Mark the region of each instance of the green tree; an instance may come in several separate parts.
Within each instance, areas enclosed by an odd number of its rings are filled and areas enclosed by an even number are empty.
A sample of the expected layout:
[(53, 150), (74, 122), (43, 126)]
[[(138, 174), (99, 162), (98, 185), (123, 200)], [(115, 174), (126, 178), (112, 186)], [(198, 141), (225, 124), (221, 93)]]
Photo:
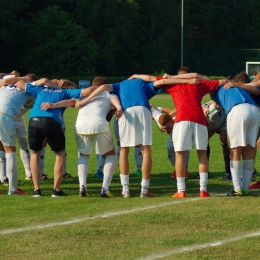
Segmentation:
[(63, 11), (57, 6), (50, 6), (34, 15), (31, 24), (29, 37), (30, 41), (30, 46), (23, 64), (30, 71), (42, 75), (59, 75), (74, 76), (92, 74), (95, 72), (95, 60), (97, 55), (95, 42), (89, 36), (86, 30), (81, 26), (77, 25), (69, 14)]

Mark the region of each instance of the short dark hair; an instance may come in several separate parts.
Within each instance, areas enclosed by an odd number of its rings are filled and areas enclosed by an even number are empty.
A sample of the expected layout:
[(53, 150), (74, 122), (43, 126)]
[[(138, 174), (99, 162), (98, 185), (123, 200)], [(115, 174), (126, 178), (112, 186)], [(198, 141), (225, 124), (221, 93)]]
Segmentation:
[(107, 84), (107, 80), (103, 77), (99, 76), (97, 77), (95, 77), (92, 82), (92, 86), (100, 86), (104, 84)]
[(39, 79), (38, 76), (37, 76), (34, 74), (28, 74), (27, 73), (26, 78), (29, 78), (27, 79), (31, 82), (33, 82)]
[(180, 67), (177, 72), (177, 74), (180, 74), (181, 71), (181, 74), (190, 73), (191, 73), (191, 70), (187, 67)]
[(172, 121), (172, 117), (167, 113), (162, 113), (159, 118), (158, 123), (161, 125), (165, 125), (167, 123)]
[(248, 74), (244, 71), (241, 72), (235, 75), (233, 79), (231, 80), (235, 83), (239, 83), (237, 82), (244, 83), (249, 83), (250, 81)]

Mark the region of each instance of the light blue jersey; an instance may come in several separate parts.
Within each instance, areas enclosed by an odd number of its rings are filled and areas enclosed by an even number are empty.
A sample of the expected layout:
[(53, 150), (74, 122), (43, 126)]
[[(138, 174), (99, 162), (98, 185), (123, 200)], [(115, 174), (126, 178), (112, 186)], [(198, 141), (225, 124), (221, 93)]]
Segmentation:
[(35, 86), (31, 84), (27, 83), (26, 86), (26, 92), (30, 94), (34, 97), (36, 98), (34, 105), (30, 113), (29, 118), (30, 119), (34, 117), (51, 117), (55, 120), (60, 124), (62, 124), (62, 116), (65, 110), (65, 108), (60, 108), (44, 110), (41, 109), (41, 104), (44, 102), (56, 103), (62, 100), (65, 100), (73, 98), (80, 98), (81, 96), (82, 89), (70, 89), (52, 88), (40, 86)]

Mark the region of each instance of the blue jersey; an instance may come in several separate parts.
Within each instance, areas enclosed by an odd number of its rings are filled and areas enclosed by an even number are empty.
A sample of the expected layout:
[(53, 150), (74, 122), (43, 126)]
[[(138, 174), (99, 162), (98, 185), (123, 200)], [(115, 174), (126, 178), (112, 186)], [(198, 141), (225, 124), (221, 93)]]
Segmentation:
[(154, 82), (147, 82), (141, 79), (134, 79), (130, 80), (125, 80), (119, 83), (116, 83), (112, 84), (113, 88), (113, 93), (117, 95), (121, 103), (123, 111), (128, 108), (130, 107), (137, 106), (144, 106), (148, 108), (150, 110), (149, 100), (155, 95), (161, 91), (161, 89), (154, 89), (154, 85), (153, 87)]
[(225, 113), (229, 113), (232, 108), (236, 105), (244, 103), (248, 103), (256, 106), (256, 104), (251, 97), (249, 93), (245, 90), (241, 88), (237, 87), (233, 87), (228, 89), (224, 89), (224, 86), (222, 86), (214, 93), (213, 97), (217, 104), (218, 104), (227, 112)]
[(36, 98), (34, 105), (30, 113), (29, 120), (33, 117), (51, 117), (59, 123), (62, 124), (62, 120), (61, 117), (64, 112), (65, 108), (60, 108), (44, 110), (41, 109), (41, 104), (44, 102), (56, 103), (62, 100), (65, 100), (73, 98), (80, 98), (82, 89), (70, 89), (52, 88), (40, 86), (35, 86), (31, 84), (27, 83), (26, 86), (26, 92), (30, 94), (34, 97)]

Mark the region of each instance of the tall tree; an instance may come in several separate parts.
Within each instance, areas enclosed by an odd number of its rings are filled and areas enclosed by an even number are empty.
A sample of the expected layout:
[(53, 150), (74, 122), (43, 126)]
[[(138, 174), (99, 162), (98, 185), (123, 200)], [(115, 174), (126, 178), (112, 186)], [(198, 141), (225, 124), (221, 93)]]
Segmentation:
[(28, 69), (29, 71), (41, 74), (53, 75), (57, 74), (61, 75), (74, 76), (85, 74), (91, 74), (95, 72), (96, 46), (93, 40), (89, 38), (88, 34), (84, 28), (76, 24), (68, 13), (61, 10), (56, 6), (52, 6), (36, 13), (33, 17), (31, 27), (31, 32), (29, 36), (31, 48), (28, 50), (26, 59), (24, 59), (24, 64)]

